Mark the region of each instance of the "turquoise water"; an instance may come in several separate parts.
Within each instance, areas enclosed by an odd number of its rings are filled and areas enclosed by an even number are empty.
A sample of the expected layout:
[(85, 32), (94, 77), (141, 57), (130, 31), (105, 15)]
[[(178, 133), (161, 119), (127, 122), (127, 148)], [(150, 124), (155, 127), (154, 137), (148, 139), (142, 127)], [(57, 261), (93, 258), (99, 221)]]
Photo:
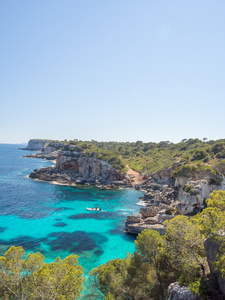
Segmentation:
[[(49, 161), (21, 157), (31, 152), (18, 149), (18, 145), (6, 145), (0, 144), (0, 256), (12, 245), (21, 246), (28, 252), (40, 251), (46, 258), (47, 263), (58, 257), (64, 258), (72, 253), (79, 255), (79, 262), (83, 267), (86, 274), (95, 267), (117, 257), (124, 258), (128, 252), (134, 252), (134, 236), (124, 233), (124, 222), (128, 214), (138, 213), (140, 207), (136, 204), (142, 193), (132, 189), (102, 191), (96, 188), (86, 186), (70, 187), (35, 181), (27, 177), (32, 170), (51, 165)], [(101, 207), (102, 212), (88, 212), (85, 207), (96, 207)]]

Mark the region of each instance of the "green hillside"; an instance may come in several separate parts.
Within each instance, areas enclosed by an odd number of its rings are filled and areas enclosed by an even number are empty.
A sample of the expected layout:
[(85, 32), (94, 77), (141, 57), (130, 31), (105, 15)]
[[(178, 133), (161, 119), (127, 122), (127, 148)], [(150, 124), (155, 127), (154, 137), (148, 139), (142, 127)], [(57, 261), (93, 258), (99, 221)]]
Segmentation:
[(87, 156), (95, 156), (95, 157), (109, 162), (117, 169), (125, 173), (127, 165), (134, 170), (145, 174), (149, 174), (171, 166), (176, 162), (181, 162), (174, 174), (174, 176), (188, 176), (197, 172), (207, 173), (214, 176), (218, 173), (224, 172), (225, 168), (225, 139), (207, 141), (206, 139), (201, 140), (199, 139), (184, 139), (180, 142), (175, 144), (168, 141), (162, 141), (158, 143), (151, 142), (147, 143), (140, 141), (129, 143), (131, 142), (112, 142), (84, 141), (74, 140), (68, 141), (64, 141), (65, 145), (64, 150), (69, 150), (73, 144), (72, 150), (81, 151)]

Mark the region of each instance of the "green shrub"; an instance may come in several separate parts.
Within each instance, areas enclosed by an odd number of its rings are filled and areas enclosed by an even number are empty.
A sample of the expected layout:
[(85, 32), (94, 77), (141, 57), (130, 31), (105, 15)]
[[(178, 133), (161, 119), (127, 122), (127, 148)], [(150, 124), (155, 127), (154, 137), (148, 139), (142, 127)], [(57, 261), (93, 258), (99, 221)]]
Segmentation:
[(183, 188), (184, 191), (191, 194), (192, 195), (196, 195), (200, 193), (196, 190), (194, 188), (192, 185), (185, 185)]
[(219, 175), (214, 175), (214, 176), (209, 179), (208, 178), (208, 183), (212, 185), (221, 185), (221, 184), (223, 180), (223, 178)]
[(183, 155), (181, 159), (181, 162), (189, 162), (191, 158), (191, 155), (188, 153), (187, 153)]
[(198, 169), (197, 168), (195, 165), (180, 165), (182, 166), (178, 166), (174, 172), (172, 173), (172, 177), (191, 177), (195, 176), (196, 173)]
[(198, 178), (202, 178), (206, 176), (212, 176), (216, 175), (216, 171), (214, 170), (209, 166), (202, 164), (199, 163), (195, 165), (184, 165), (178, 166), (174, 172), (173, 171), (172, 175), (174, 178), (179, 177), (189, 177)]
[(204, 163), (209, 162), (210, 158), (208, 155), (203, 161)]
[(200, 160), (206, 158), (208, 156), (207, 152), (203, 149), (198, 149), (200, 150), (196, 150), (193, 155), (192, 160)]
[(176, 209), (172, 207), (167, 207), (166, 211), (165, 212), (166, 215), (174, 215), (176, 211)]
[(214, 155), (218, 153), (223, 151), (224, 149), (225, 151), (225, 147), (223, 142), (219, 142), (215, 143), (212, 147), (212, 151), (214, 154)]
[(224, 159), (220, 161), (215, 164), (214, 169), (218, 172), (222, 174), (225, 174), (225, 159)]
[(225, 150), (222, 151), (216, 154), (216, 158), (225, 158)]

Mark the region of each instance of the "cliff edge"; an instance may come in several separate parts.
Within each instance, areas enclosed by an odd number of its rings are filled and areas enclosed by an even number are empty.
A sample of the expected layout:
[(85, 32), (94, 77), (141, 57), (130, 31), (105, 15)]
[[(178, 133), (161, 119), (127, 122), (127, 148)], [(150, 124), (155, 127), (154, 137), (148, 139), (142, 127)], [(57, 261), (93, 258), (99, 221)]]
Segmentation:
[(59, 151), (57, 158), (56, 165), (52, 167), (42, 168), (38, 170), (34, 170), (29, 176), (31, 178), (37, 179), (45, 181), (57, 182), (63, 184), (73, 185), (78, 184), (82, 184), (86, 183), (98, 186), (105, 185), (112, 187), (119, 186), (125, 186), (129, 185), (129, 178), (126, 177), (126, 175), (116, 170), (112, 165), (105, 161), (98, 159), (94, 157), (89, 157), (85, 156), (83, 152), (69, 151)]
[(46, 139), (41, 140), (43, 139), (33, 139), (29, 140), (27, 147), (21, 149), (23, 150), (38, 151), (42, 151), (42, 150), (46, 144), (47, 144), (51, 141)]

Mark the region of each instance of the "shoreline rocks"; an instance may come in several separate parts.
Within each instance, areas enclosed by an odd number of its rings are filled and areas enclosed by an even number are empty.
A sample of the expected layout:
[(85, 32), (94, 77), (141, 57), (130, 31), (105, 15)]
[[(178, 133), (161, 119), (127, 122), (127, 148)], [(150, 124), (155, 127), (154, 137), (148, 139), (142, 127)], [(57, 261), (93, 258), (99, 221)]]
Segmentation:
[[(153, 173), (146, 179), (144, 183), (135, 188), (139, 190), (144, 190), (145, 192), (144, 196), (140, 198), (141, 202), (146, 206), (140, 209), (141, 219), (136, 220), (131, 218), (128, 216), (125, 222), (125, 229), (128, 233), (137, 234), (141, 232), (145, 228), (157, 230), (162, 234), (165, 232), (165, 227), (163, 224), (164, 221), (173, 219), (176, 215), (185, 215), (189, 216), (199, 212), (205, 207), (205, 201), (213, 190), (225, 190), (225, 178), (219, 186), (209, 184), (208, 177), (200, 180), (192, 180), (192, 178), (185, 178), (184, 182), (181, 177), (175, 179), (171, 177), (176, 164), (174, 166), (168, 169)], [(181, 184), (183, 181), (184, 185)]]
[(131, 187), (129, 180), (125, 175), (118, 171), (111, 165), (107, 161), (100, 160), (94, 157), (89, 157), (83, 156), (83, 154), (79, 152), (69, 151), (59, 151), (57, 158), (56, 165), (54, 166), (38, 169), (40, 170), (35, 170), (28, 176), (31, 178), (38, 179), (44, 181), (56, 181), (63, 184), (90, 184), (98, 187), (101, 189), (106, 189), (110, 187), (115, 187), (119, 186), (126, 187)]
[[(193, 178), (179, 177), (175, 179), (171, 176), (179, 163), (175, 163), (172, 167), (155, 172), (147, 176), (137, 176), (136, 172), (130, 169), (127, 175), (116, 170), (109, 162), (95, 158), (91, 153), (87, 157), (81, 147), (61, 142), (57, 142), (46, 140), (30, 140), (27, 147), (24, 149), (31, 150), (41, 150), (41, 152), (27, 155), (26, 157), (39, 158), (52, 160), (56, 160), (57, 165), (33, 171), (28, 177), (47, 182), (55, 182), (72, 186), (80, 184), (92, 185), (102, 189), (134, 187), (138, 190), (144, 191), (144, 196), (139, 198), (139, 204), (146, 206), (140, 209), (140, 214), (132, 216), (128, 216), (125, 225), (125, 230), (129, 233), (137, 234), (146, 228), (157, 230), (162, 234), (165, 232), (165, 227), (162, 223), (166, 220), (170, 220), (179, 214), (186, 215), (192, 215), (201, 211), (204, 207), (204, 202), (213, 190), (225, 190), (225, 180), (223, 180), (220, 186), (210, 185), (208, 178), (193, 180)], [(136, 176), (139, 180), (135, 181)]]

